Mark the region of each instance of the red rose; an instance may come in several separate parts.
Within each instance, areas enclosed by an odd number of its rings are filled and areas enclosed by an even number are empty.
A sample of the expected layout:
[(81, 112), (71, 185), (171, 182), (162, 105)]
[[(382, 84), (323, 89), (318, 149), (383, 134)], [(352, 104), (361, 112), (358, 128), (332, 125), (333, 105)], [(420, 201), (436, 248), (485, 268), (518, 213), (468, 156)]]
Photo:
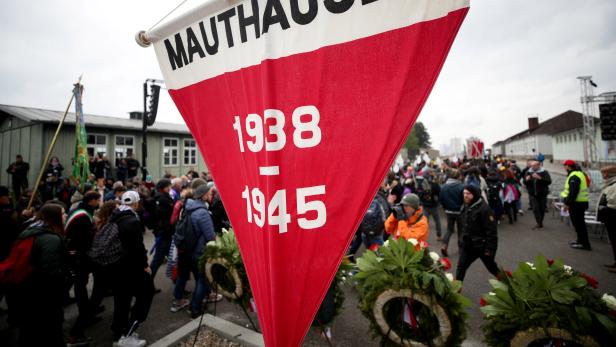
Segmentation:
[(487, 301), (482, 297), (480, 298), (480, 302), (479, 302), (481, 307), (488, 305)]
[(553, 265), (554, 261), (553, 259), (548, 259), (547, 262), (549, 266)]
[(372, 244), (369, 248), (369, 250), (373, 251), (377, 251), (379, 249), (379, 245), (375, 243), (376, 244)]
[(596, 289), (598, 288), (598, 281), (594, 278), (584, 273), (581, 273), (581, 275), (587, 282), (590, 286)]
[(441, 265), (445, 271), (449, 270), (451, 267), (451, 263), (449, 259), (443, 257), (439, 259), (439, 261)]

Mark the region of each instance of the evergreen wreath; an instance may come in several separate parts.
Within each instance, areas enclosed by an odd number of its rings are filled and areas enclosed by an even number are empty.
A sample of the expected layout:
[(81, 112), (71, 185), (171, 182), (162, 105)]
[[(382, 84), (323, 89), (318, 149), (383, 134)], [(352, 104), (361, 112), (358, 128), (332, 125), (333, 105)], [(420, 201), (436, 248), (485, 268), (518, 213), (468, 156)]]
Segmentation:
[(358, 272), (355, 277), (360, 298), (360, 310), (370, 321), (374, 336), (380, 336), (382, 346), (400, 345), (405, 346), (460, 346), (466, 335), (465, 321), (467, 317), (466, 307), (471, 305), (469, 300), (460, 294), (461, 282), (454, 280), (452, 275), (443, 271), (452, 267), (448, 259), (439, 257), (437, 253), (429, 251), (427, 243), (413, 239), (407, 240), (400, 238), (396, 240), (389, 240), (375, 252), (368, 250), (357, 260)]
[(595, 279), (566, 265), (560, 260), (548, 260), (540, 254), (533, 263), (521, 263), (514, 272), (502, 271), (498, 278), (490, 280), (493, 290), (483, 295), (480, 302), (481, 310), (485, 315), (484, 319), (486, 323), (483, 328), (485, 335), (485, 342), (491, 346), (505, 347), (514, 346), (528, 346), (530, 342), (557, 339), (574, 342), (582, 346), (616, 346), (616, 298), (605, 294), (601, 298), (596, 290), (598, 283)]
[(245, 307), (251, 307), (250, 302), (252, 294), (246, 272), (233, 229), (223, 229), (223, 233), (214, 240), (207, 243), (204, 253), (200, 259), (199, 264), (200, 268), (205, 270), (206, 275), (211, 284), (215, 284), (219, 293), (223, 294), (227, 299), (241, 304)]

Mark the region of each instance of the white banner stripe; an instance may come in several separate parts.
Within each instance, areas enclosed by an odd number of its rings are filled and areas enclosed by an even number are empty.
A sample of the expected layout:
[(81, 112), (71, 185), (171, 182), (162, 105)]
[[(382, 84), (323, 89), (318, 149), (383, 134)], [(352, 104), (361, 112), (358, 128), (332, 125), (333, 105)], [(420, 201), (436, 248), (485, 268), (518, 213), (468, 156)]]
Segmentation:
[(272, 176), (279, 175), (279, 166), (269, 166), (267, 167), (259, 167), (259, 174), (263, 176)]
[[(301, 53), (313, 51), (322, 47), (343, 43), (443, 17), (449, 13), (469, 6), (469, 0), (376, 0), (372, 2), (363, 0), (356, 0), (348, 10), (339, 14), (330, 13), (325, 7), (324, 1), (317, 1), (318, 7), (316, 16), (309, 24), (301, 25), (295, 22), (291, 14), (290, 1), (280, 1), (290, 28), (283, 30), (279, 22), (270, 25), (265, 34), (263, 22), (266, 0), (258, 0), (259, 22), (259, 38), (255, 38), (255, 24), (245, 26), (244, 35), (246, 42), (242, 42), (242, 35), (238, 18), (241, 5), (244, 18), (250, 18), (252, 14), (252, 2), (248, 0), (231, 10), (225, 9), (216, 15), (193, 24), (155, 43), (154, 46), (168, 89), (179, 89), (225, 73), (260, 64), (264, 59), (275, 59)], [(213, 54), (208, 54), (202, 32), (202, 26), (210, 45), (214, 43), (211, 24), (213, 23), (217, 32), (218, 44), (217, 50), (209, 49)], [(195, 49), (191, 56), (188, 51), (189, 40), (187, 36), (189, 31), (194, 34), (196, 41), (190, 44), (194, 47), (198, 44), (204, 55), (203, 59)], [(170, 57), (165, 42), (173, 48), (172, 54), (178, 55), (177, 64)], [(178, 52), (183, 51), (176, 46), (176, 35), (184, 49), (185, 55), (180, 57)], [(307, 12), (307, 1), (300, 1), (300, 11)], [(416, 11), (418, 7), (424, 7), (426, 11)], [(228, 15), (220, 17), (221, 12)], [(226, 34), (228, 28), (231, 35)], [(274, 15), (281, 15), (273, 11)]]

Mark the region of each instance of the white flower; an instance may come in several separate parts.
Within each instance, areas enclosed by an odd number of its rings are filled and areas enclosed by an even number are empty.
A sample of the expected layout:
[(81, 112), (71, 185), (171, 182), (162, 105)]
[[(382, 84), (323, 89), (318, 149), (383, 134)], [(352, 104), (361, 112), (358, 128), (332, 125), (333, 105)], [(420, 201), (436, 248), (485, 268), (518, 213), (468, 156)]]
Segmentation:
[(530, 268), (534, 270), (536, 269), (533, 263), (529, 262), (526, 262), (526, 263)]
[(409, 242), (413, 244), (415, 247), (418, 243), (418, 240), (414, 238), (409, 238), (408, 241)]
[(448, 272), (445, 275), (447, 279), (451, 282), (455, 281), (454, 280), (454, 278), (453, 274), (452, 274)]
[(428, 253), (430, 254), (429, 255), (433, 261), (437, 262), (440, 258), (440, 257), (437, 252), (432, 251)]
[(381, 257), (377, 257), (377, 261), (380, 262), (381, 262), (385, 259)]
[(383, 245), (384, 247), (388, 247), (389, 245), (389, 239), (385, 241)]
[(227, 229), (223, 228), (222, 227), (222, 232), (225, 233), (229, 233), (229, 231)]
[(602, 299), (611, 311), (612, 310), (616, 310), (616, 298), (613, 296), (606, 294), (605, 293), (602, 297)]
[(495, 296), (497, 295), (493, 292), (492, 292), (487, 293), (491, 296)]
[(210, 241), (206, 243), (206, 247), (209, 246), (215, 246), (216, 244), (217, 243), (213, 240), (211, 241)]
[(342, 282), (345, 282), (347, 278), (344, 276), (342, 276), (341, 279)]
[(574, 272), (573, 271), (572, 267), (567, 265), (563, 265), (563, 268), (565, 272), (569, 275), (570, 275)]

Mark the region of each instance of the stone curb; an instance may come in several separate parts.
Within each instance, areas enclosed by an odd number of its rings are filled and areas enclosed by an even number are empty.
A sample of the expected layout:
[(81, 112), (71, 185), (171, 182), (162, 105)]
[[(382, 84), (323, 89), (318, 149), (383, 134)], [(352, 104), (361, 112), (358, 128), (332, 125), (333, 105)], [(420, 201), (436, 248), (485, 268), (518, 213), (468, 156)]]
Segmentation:
[[(247, 347), (264, 347), (264, 344), (262, 335), (253, 331), (209, 314), (204, 314), (201, 324), (206, 328), (211, 330), (229, 340), (243, 345)], [(150, 345), (150, 347), (163, 347), (174, 346), (180, 343), (187, 337), (195, 332), (199, 326), (200, 318), (196, 318), (173, 332)]]

